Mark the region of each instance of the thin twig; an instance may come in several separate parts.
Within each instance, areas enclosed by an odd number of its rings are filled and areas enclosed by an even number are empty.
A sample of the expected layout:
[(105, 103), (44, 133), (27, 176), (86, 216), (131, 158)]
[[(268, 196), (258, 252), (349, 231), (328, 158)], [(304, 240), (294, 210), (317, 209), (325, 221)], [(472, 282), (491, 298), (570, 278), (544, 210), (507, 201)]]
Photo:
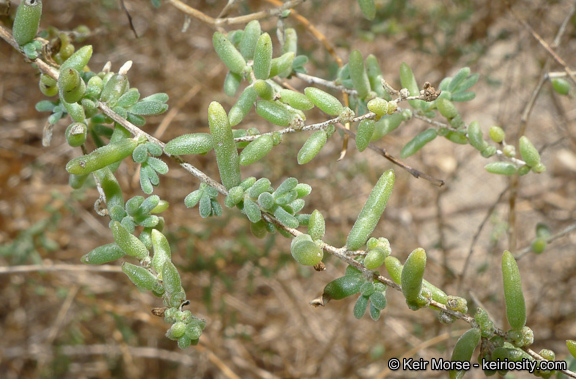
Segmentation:
[(358, 93), (356, 90), (347, 88), (341, 85), (335, 84), (334, 81), (331, 81), (310, 75), (302, 73), (296, 73), (296, 77), (310, 84), (318, 84), (323, 86), (329, 88), (345, 92), (351, 95), (357, 95)]
[[(549, 58), (548, 56), (542, 70), (542, 73), (539, 81), (532, 93), (532, 95), (525, 107), (521, 117), (521, 121), (519, 135), (524, 136), (527, 123), (537, 98), (544, 84), (548, 79), (554, 77), (548, 72), (550, 64)], [(551, 46), (551, 48), (555, 48), (559, 46), (562, 37), (566, 29), (568, 23), (576, 11), (576, 2), (574, 2), (568, 12), (557, 33)], [(566, 77), (567, 72), (562, 73), (562, 77)]]
[(207, 15), (200, 11), (185, 4), (179, 0), (168, 0), (168, 2), (177, 9), (185, 14), (202, 22), (215, 27), (220, 27), (226, 25), (246, 24), (247, 23), (254, 20), (258, 20), (278, 15), (290, 8), (297, 6), (305, 0), (297, 0), (287, 1), (277, 8), (258, 12), (242, 16), (223, 18), (214, 18)]
[(459, 276), (457, 287), (457, 293), (460, 293), (462, 284), (464, 280), (469, 263), (474, 252), (474, 247), (476, 244), (483, 229), (493, 212), (496, 207), (500, 202), (507, 191), (508, 191), (509, 187), (507, 187), (501, 192), (496, 200), (489, 209), (488, 209), (484, 218), (480, 224), (476, 232), (471, 241), (468, 254), (464, 263), (461, 274)]
[[(409, 166), (403, 162), (391, 155), (384, 149), (370, 143), (367, 147), (380, 154), (391, 162), (405, 170), (410, 173), (413, 177), (417, 178), (421, 178), (426, 180), (439, 187), (443, 186), (445, 184), (444, 180), (433, 177)], [(336, 124), (340, 129), (349, 135), (355, 138), (356, 134), (350, 130), (346, 129), (340, 124)]]
[(508, 3), (508, 9), (509, 9), (512, 14), (530, 33), (540, 44), (552, 57), (555, 61), (563, 67), (565, 71), (572, 81), (576, 84), (576, 77), (573, 71), (569, 67), (565, 61), (558, 55), (527, 22), (519, 17), (512, 9)]

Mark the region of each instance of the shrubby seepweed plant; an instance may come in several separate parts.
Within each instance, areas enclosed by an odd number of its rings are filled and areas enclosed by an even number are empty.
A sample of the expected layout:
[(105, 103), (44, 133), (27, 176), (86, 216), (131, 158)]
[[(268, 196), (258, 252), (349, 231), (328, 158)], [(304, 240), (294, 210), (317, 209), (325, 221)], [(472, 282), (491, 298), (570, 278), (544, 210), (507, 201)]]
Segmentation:
[[(464, 121), (457, 104), (474, 100), (478, 74), (465, 67), (442, 80), (436, 89), (429, 83), (419, 83), (408, 64), (400, 64), (400, 89), (392, 88), (392, 80), (383, 76), (378, 59), (354, 49), (331, 82), (307, 75), (307, 56), (298, 54), (298, 36), (295, 30), (279, 22), (277, 43), (255, 18), (240, 29), (213, 32), (214, 51), (228, 69), (222, 89), (229, 96), (238, 96), (234, 105), (228, 110), (214, 100), (207, 109), (209, 133), (187, 133), (164, 143), (141, 131), (147, 117), (167, 112), (169, 100), (165, 93), (143, 95), (129, 83), (130, 61), (115, 72), (109, 62), (100, 72), (88, 69), (93, 50), (92, 45), (74, 46), (65, 33), (37, 36), (43, 1), (23, 0), (16, 13), (12, 33), (2, 33), (3, 38), (21, 51), (40, 71), (39, 87), (44, 96), (57, 98), (38, 102), (37, 111), (49, 113), (46, 135), (59, 120), (68, 120), (65, 137), (70, 147), (81, 147), (82, 155), (66, 163), (72, 189), (79, 189), (91, 175), (101, 193), (99, 215), (109, 218), (109, 228), (115, 242), (98, 247), (80, 258), (84, 264), (98, 265), (123, 259), (122, 270), (140, 290), (151, 292), (163, 301), (163, 319), (170, 325), (165, 335), (184, 349), (197, 343), (208, 324), (185, 309), (189, 302), (164, 231), (169, 222), (161, 216), (169, 204), (153, 192), (169, 169), (162, 156), (173, 157), (182, 167), (200, 180), (200, 186), (183, 199), (186, 208), (197, 207), (201, 218), (222, 216), (226, 208), (238, 208), (250, 222), (250, 229), (257, 239), (276, 232), (291, 240), (290, 249), (295, 262), (321, 271), (326, 268), (322, 261), (326, 252), (347, 263), (344, 275), (326, 284), (320, 297), (311, 303), (323, 307), (330, 301), (356, 296), (353, 314), (358, 320), (367, 312), (376, 322), (387, 305), (387, 289), (400, 290), (411, 310), (430, 308), (438, 312), (440, 322), (451, 323), (460, 318), (472, 328), (460, 337), (453, 351), (450, 377), (459, 378), (467, 371), (461, 364), (470, 361), (476, 348), (480, 346), (479, 359), (518, 361), (525, 359), (541, 366), (543, 360), (555, 360), (554, 352), (544, 349), (537, 354), (529, 349), (535, 336), (527, 325), (527, 315), (520, 273), (514, 256), (506, 250), (502, 255), (503, 288), (510, 331), (496, 328), (485, 310), (478, 307), (474, 317), (468, 315), (467, 301), (460, 297), (452, 296), (425, 280), (427, 259), (426, 250), (416, 247), (403, 264), (393, 254), (393, 248), (385, 236), (372, 236), (394, 191), (395, 170), (385, 170), (370, 193), (342, 247), (331, 246), (324, 238), (327, 226), (322, 210), (302, 214), (312, 187), (297, 180), (298, 172), (275, 187), (269, 178), (244, 177), (241, 167), (256, 164), (296, 133), (307, 133), (309, 137), (294, 157), (301, 166), (315, 159), (327, 142), (342, 134), (354, 137), (357, 150), (379, 149), (373, 144), (416, 118), (428, 122), (428, 128), (412, 137), (400, 150), (400, 158), (412, 156), (439, 137), (464, 146), (487, 159), (486, 172), (509, 176), (536, 175), (547, 170), (536, 147), (525, 135), (513, 142), (499, 126), (492, 126), (486, 136), (479, 121)], [(126, 199), (117, 178), (119, 164), (129, 159), (139, 165), (142, 195)], [(221, 183), (213, 180), (180, 157), (207, 154), (214, 150)], [(279, 129), (264, 133), (253, 127), (243, 127), (243, 119), (252, 111)], [(543, 252), (551, 233), (545, 225), (539, 225), (531, 249), (538, 254)], [(357, 1), (364, 18), (373, 20), (377, 11), (374, 0)], [(416, 177), (424, 177), (437, 185), (440, 181), (411, 168), (385, 152), (384, 156)], [(283, 21), (300, 1), (292, 1), (269, 15)], [(552, 80), (553, 89), (564, 96), (570, 92), (570, 82), (560, 77)], [(300, 92), (284, 85), (286, 78), (298, 78), (309, 85)], [(326, 121), (309, 124), (306, 113), (316, 108), (325, 114)], [(59, 38), (59, 51), (45, 50), (46, 38)], [(576, 342), (568, 340), (568, 351), (576, 358)], [(555, 372), (542, 368), (534, 373), (547, 378)], [(485, 369), (486, 374), (505, 373), (505, 368)]]

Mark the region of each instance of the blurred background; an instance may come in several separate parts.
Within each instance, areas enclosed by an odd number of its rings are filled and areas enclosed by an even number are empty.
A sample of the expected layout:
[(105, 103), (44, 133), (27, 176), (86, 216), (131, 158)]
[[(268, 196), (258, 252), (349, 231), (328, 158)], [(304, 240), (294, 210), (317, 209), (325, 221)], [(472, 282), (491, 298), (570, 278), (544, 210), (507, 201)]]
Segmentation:
[[(169, 326), (149, 311), (163, 303), (148, 293), (141, 293), (117, 267), (100, 271), (80, 264), (80, 257), (95, 247), (112, 242), (107, 219), (94, 213), (95, 187), (71, 190), (64, 164), (82, 152), (65, 144), (66, 119), (57, 123), (50, 147), (42, 147), (42, 131), (48, 115), (36, 112), (33, 105), (44, 98), (38, 89), (38, 73), (3, 40), (0, 44), (0, 355), (0, 370), (6, 378), (186, 377), (207, 378), (382, 378), (420, 377), (423, 373), (389, 372), (385, 363), (392, 357), (449, 358), (457, 338), (470, 327), (460, 320), (448, 326), (439, 322), (433, 310), (409, 311), (401, 294), (388, 289), (388, 305), (379, 321), (353, 318), (354, 297), (330, 302), (325, 308), (313, 308), (308, 302), (320, 295), (325, 284), (343, 274), (346, 265), (325, 254), (326, 272), (295, 264), (290, 254), (289, 241), (276, 233), (260, 241), (251, 235), (248, 220), (237, 210), (226, 209), (222, 218), (201, 219), (196, 208), (187, 210), (182, 199), (198, 187), (198, 181), (165, 158), (171, 169), (154, 192), (171, 203), (164, 215), (174, 263), (180, 270), (192, 313), (208, 320), (199, 345), (182, 351), (163, 335)], [(358, 153), (352, 140), (345, 159), (338, 161), (343, 139), (336, 133), (313, 161), (300, 168), (295, 157), (309, 133), (291, 134), (264, 160), (243, 169), (243, 176), (269, 177), (275, 187), (291, 175), (314, 188), (303, 212), (321, 211), (327, 222), (326, 242), (342, 247), (360, 209), (382, 172), (394, 167), (398, 182), (375, 235), (389, 238), (394, 255), (403, 262), (411, 251), (422, 246), (428, 254), (426, 278), (450, 294), (467, 298), (471, 315), (479, 305), (488, 310), (498, 327), (506, 328), (500, 269), (501, 254), (506, 248), (518, 252), (533, 242), (537, 222), (546, 223), (555, 235), (576, 222), (576, 131), (573, 93), (560, 97), (546, 79), (524, 125), (521, 118), (543, 74), (563, 71), (502, 2), (490, 0), (420, 1), (377, 0), (377, 17), (371, 22), (364, 19), (356, 1), (308, 1), (296, 9), (334, 45), (345, 63), (352, 48), (377, 57), (387, 82), (400, 89), (399, 64), (409, 63), (420, 85), (428, 80), (434, 86), (466, 65), (480, 76), (474, 101), (456, 104), (466, 123), (477, 119), (486, 134), (491, 125), (499, 125), (507, 131), (507, 142), (515, 144), (522, 127), (541, 153), (547, 172), (522, 176), (514, 188), (509, 178), (486, 173), (483, 166), (497, 158), (485, 159), (469, 145), (456, 145), (440, 137), (404, 162), (447, 183), (441, 188), (411, 175), (369, 150)], [(158, 10), (148, 1), (125, 0), (138, 37), (131, 30), (127, 16), (117, 1), (45, 1), (41, 29), (52, 26), (66, 32), (84, 24), (94, 33), (83, 43), (95, 46), (90, 68), (97, 73), (108, 60), (116, 72), (127, 59), (134, 62), (128, 78), (144, 97), (156, 92), (168, 92), (173, 113), (152, 117), (142, 129), (166, 142), (182, 133), (207, 132), (208, 103), (218, 100), (228, 110), (237, 100), (224, 94), (222, 84), (227, 71), (212, 48), (212, 27), (192, 19), (186, 32), (181, 32), (186, 18), (166, 0)], [(533, 350), (553, 349), (558, 360), (566, 358), (565, 339), (576, 339), (576, 233), (557, 238), (541, 255), (530, 253), (519, 260), (528, 310), (528, 324), (536, 334)], [(550, 45), (574, 5), (573, 1), (510, 1), (512, 10)], [(333, 58), (296, 17), (288, 17), (283, 23), (298, 30), (300, 54), (309, 55), (308, 73), (332, 80), (338, 68)], [(415, 118), (377, 143), (395, 157), (413, 136), (428, 126)], [(568, 19), (555, 52), (570, 66), (576, 66), (576, 17)], [(126, 197), (142, 194), (135, 164), (122, 164), (117, 175)], [(237, 16), (275, 7), (266, 1), (241, 1), (229, 16)], [(188, 160), (214, 179), (219, 177), (213, 153)], [(190, 6), (216, 18), (227, 1), (188, 1)], [(240, 126), (269, 132), (275, 128), (251, 112)], [(261, 19), (262, 29), (274, 37), (278, 18)], [(509, 235), (511, 203), (514, 207), (516, 244), (512, 247)], [(325, 120), (320, 111), (307, 112), (309, 123)], [(294, 77), (289, 83), (302, 91), (307, 85)], [(445, 377), (448, 373), (427, 371), (426, 377)], [(37, 265), (57, 265), (52, 271), (40, 271)], [(483, 377), (482, 370), (471, 370), (468, 377)], [(10, 26), (9, 17), (2, 15), (2, 25)], [(470, 259), (465, 275), (461, 276), (466, 260)], [(515, 371), (514, 378), (529, 374)]]

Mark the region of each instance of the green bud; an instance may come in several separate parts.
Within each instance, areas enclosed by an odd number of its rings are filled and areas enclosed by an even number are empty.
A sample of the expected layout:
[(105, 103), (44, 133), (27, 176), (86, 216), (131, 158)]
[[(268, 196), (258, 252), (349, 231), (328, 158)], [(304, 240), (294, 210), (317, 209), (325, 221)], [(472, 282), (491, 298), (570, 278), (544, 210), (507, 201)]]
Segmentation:
[(538, 164), (532, 167), (532, 171), (539, 174), (540, 173), (544, 172), (546, 170), (546, 166), (544, 164), (540, 163), (538, 163)]
[(266, 221), (262, 220), (258, 221), (260, 222), (254, 223), (250, 223), (250, 229), (252, 233), (256, 238), (263, 239), (268, 233), (268, 231), (266, 227)]
[(147, 258), (149, 254), (147, 249), (143, 243), (136, 237), (127, 230), (120, 222), (116, 221), (111, 221), (110, 228), (113, 234), (115, 241), (118, 245), (126, 254), (134, 257), (140, 260)]
[(324, 237), (325, 231), (325, 221), (323, 216), (318, 210), (314, 210), (311, 215), (308, 225), (308, 230), (309, 234), (313, 240), (320, 240)]
[(311, 161), (320, 151), (327, 141), (327, 133), (323, 130), (318, 130), (311, 135), (307, 140), (299, 151), (297, 155), (297, 160), (300, 165), (305, 164)]
[(497, 153), (497, 148), (494, 146), (488, 145), (481, 151), (481, 155), (486, 158), (488, 158), (492, 156)]
[[(140, 94), (138, 89), (136, 88), (131, 88), (122, 95), (118, 100), (117, 106), (125, 108), (129, 108), (137, 103), (140, 98)], [(93, 77), (96, 78), (100, 78), (97, 76)]]
[(227, 197), (226, 198), (225, 203), (228, 207), (232, 207), (236, 205), (242, 201), (244, 197), (244, 190), (241, 186), (238, 186), (231, 188)]
[(295, 55), (297, 52), (297, 34), (294, 28), (288, 28), (284, 30), (285, 36), (284, 46), (282, 48), (282, 53), (284, 54), (289, 52), (293, 52)]
[(304, 183), (300, 183), (293, 189), (296, 190), (298, 194), (298, 198), (302, 198), (309, 195), (311, 193), (312, 189), (310, 185)]
[(570, 84), (567, 80), (560, 78), (554, 78), (556, 79), (552, 79), (552, 84), (554, 91), (555, 91), (559, 94), (563, 95), (567, 95), (570, 91)]
[(402, 148), (400, 156), (404, 159), (414, 154), (418, 151), (424, 146), (428, 143), (435, 139), (437, 135), (437, 130), (432, 128), (424, 131), (420, 133), (411, 140)]
[(375, 16), (376, 12), (375, 0), (358, 0), (359, 5), (362, 13), (365, 18), (369, 20), (373, 20)]
[(268, 192), (262, 192), (258, 197), (258, 202), (259, 206), (266, 210), (271, 210), (274, 208), (275, 204), (275, 200), (273, 196), (273, 195)]
[(259, 160), (265, 156), (269, 153), (273, 146), (273, 141), (271, 135), (262, 135), (248, 144), (244, 149), (240, 155), (239, 159), (240, 165), (249, 165)]
[(216, 52), (222, 61), (228, 68), (232, 72), (238, 74), (242, 74), (246, 67), (246, 61), (242, 55), (234, 46), (228, 39), (226, 36), (219, 32), (215, 32), (213, 36), (213, 45)]
[(256, 91), (256, 92), (261, 99), (267, 100), (271, 100), (274, 98), (275, 94), (274, 90), (271, 84), (264, 80), (256, 80), (258, 81), (254, 82), (253, 86)]
[[(469, 330), (460, 337), (457, 342), (454, 348), (451, 359), (452, 362), (469, 362), (476, 347), (479, 343), (481, 338), (481, 333), (479, 329), (475, 328)], [(459, 379), (463, 377), (466, 372), (465, 370), (451, 370), (449, 373), (451, 379)]]
[(162, 233), (155, 229), (152, 229), (151, 234), (151, 240), (154, 253), (151, 264), (154, 269), (158, 274), (158, 278), (162, 279), (163, 268), (165, 263), (171, 260), (171, 255), (170, 246), (166, 238)]
[(296, 200), (298, 195), (296, 191), (291, 191), (284, 194), (280, 195), (278, 195), (274, 194), (273, 198), (274, 197), (276, 204), (280, 205), (285, 206), (291, 203)]
[(293, 177), (290, 177), (283, 181), (274, 192), (274, 197), (278, 197), (289, 192), (293, 190), (297, 187), (298, 183), (297, 179)]
[(169, 96), (165, 93), (155, 93), (142, 99), (142, 101), (155, 101), (163, 103), (165, 103), (169, 100)]
[(304, 91), (309, 100), (316, 106), (321, 110), (329, 115), (333, 116), (337, 116), (341, 113), (344, 108), (340, 102), (337, 98), (317, 88), (313, 87), (307, 87)]
[(269, 77), (271, 78), (275, 76), (286, 77), (290, 75), (295, 55), (293, 52), (288, 52), (277, 58), (272, 59), (271, 63), (271, 67)]
[(284, 209), (285, 208), (278, 206), (274, 211), (274, 217), (284, 226), (290, 228), (296, 228), (300, 225), (299, 224), (298, 220), (291, 214)]
[(368, 146), (375, 129), (375, 124), (374, 120), (366, 119), (361, 121), (358, 127), (356, 138), (356, 143), (357, 149), (361, 152), (365, 150)]
[(576, 341), (572, 340), (567, 340), (566, 343), (568, 349), (571, 355), (575, 358), (576, 358)]
[(371, 141), (375, 141), (380, 139), (384, 136), (396, 129), (404, 120), (403, 114), (397, 113), (390, 115), (381, 117), (380, 120), (375, 122), (375, 128), (373, 133), (371, 137)]
[(164, 150), (167, 154), (176, 155), (204, 154), (213, 149), (213, 139), (211, 134), (205, 133), (194, 133), (192, 134), (185, 134), (175, 138), (167, 143)]
[(238, 151), (237, 151), (232, 132), (226, 113), (221, 105), (216, 102), (212, 102), (209, 107), (208, 113), (209, 117), (209, 126), (213, 139), (214, 149), (216, 153), (216, 158), (219, 171), (223, 185), (228, 189), (238, 185), (241, 180), (241, 175), (239, 165)]
[(165, 290), (169, 295), (174, 294), (180, 292), (181, 286), (181, 281), (179, 273), (174, 265), (171, 261), (167, 260), (164, 264), (162, 269), (162, 273), (163, 283)]
[(339, 300), (358, 293), (363, 282), (363, 278), (360, 276), (351, 276), (347, 275), (336, 279), (328, 283), (325, 287), (322, 295), (326, 302), (330, 300)]
[(504, 155), (508, 157), (515, 157), (516, 155), (516, 151), (514, 146), (512, 145), (506, 145), (505, 147), (504, 145), (503, 151)]
[(203, 327), (201, 323), (195, 322), (197, 320), (193, 320), (193, 322), (191, 322), (186, 325), (186, 335), (193, 340), (197, 339), (201, 336)]
[[(105, 84), (100, 96), (100, 101), (107, 103), (110, 107), (114, 107), (117, 103), (119, 98), (129, 89), (129, 83), (127, 77), (124, 75), (118, 74), (114, 74)], [(136, 111), (131, 111), (131, 113), (137, 114)], [(144, 98), (141, 102), (145, 102)]]
[(77, 122), (69, 125), (66, 130), (65, 134), (66, 140), (69, 145), (73, 147), (77, 147), (82, 145), (86, 141), (88, 128), (87, 128), (86, 124), (82, 123), (77, 123)]
[(91, 251), (83, 256), (82, 255), (81, 262), (85, 264), (98, 265), (108, 263), (117, 260), (125, 255), (124, 251), (115, 243), (111, 243), (96, 248)]
[(378, 321), (378, 320), (380, 317), (380, 310), (375, 307), (374, 305), (375, 304), (371, 302), (369, 308), (369, 312), (370, 316), (373, 321)]
[(144, 116), (157, 115), (164, 113), (168, 109), (168, 105), (158, 101), (140, 101), (126, 110), (132, 114)]
[(371, 54), (366, 57), (365, 63), (368, 77), (370, 82), (370, 86), (372, 91), (376, 92), (378, 97), (382, 97), (386, 100), (391, 100), (391, 97), (384, 89), (381, 82), (382, 74), (378, 61), (374, 55)]
[(65, 69), (72, 68), (78, 71), (82, 71), (84, 67), (88, 64), (93, 52), (93, 48), (90, 44), (79, 49), (73, 54), (61, 65), (60, 69), (61, 71)]
[(256, 91), (253, 86), (248, 86), (242, 93), (238, 99), (235, 105), (231, 108), (229, 113), (230, 125), (234, 126), (240, 123), (248, 113), (256, 101), (258, 95), (257, 95)]
[(411, 253), (407, 259), (402, 270), (401, 281), (402, 291), (410, 308), (414, 310), (420, 308), (418, 305), (421, 296), (423, 276), (426, 264), (426, 254), (423, 248), (418, 248)]
[(378, 223), (383, 213), (392, 190), (395, 180), (395, 175), (393, 170), (387, 170), (380, 178), (371, 192), (354, 225), (347, 238), (346, 247), (349, 250), (356, 250), (365, 244)]
[(381, 98), (377, 97), (369, 101), (367, 105), (369, 111), (374, 113), (378, 115), (378, 116), (382, 116), (388, 113), (388, 105), (389, 105), (387, 101)]
[(384, 264), (386, 265), (386, 269), (388, 273), (394, 282), (394, 283), (399, 284), (401, 283), (402, 268), (404, 267), (397, 258), (392, 256), (389, 256), (384, 259)]
[(293, 108), (305, 111), (313, 108), (314, 104), (310, 101), (306, 95), (290, 90), (286, 89), (282, 89), (279, 93), (280, 97), (280, 101), (281, 101), (289, 105)]
[[(409, 66), (405, 63), (402, 63), (400, 67), (400, 73), (401, 83), (404, 88), (408, 89), (410, 96), (419, 96), (420, 92), (419, 88), (413, 73)], [(422, 108), (423, 100), (410, 100), (409, 103), (413, 108), (418, 109)]]
[(311, 266), (315, 265), (321, 261), (323, 257), (323, 250), (319, 247), (310, 239), (294, 239), (291, 244), (291, 253), (294, 259), (299, 263), (303, 265), (307, 265)]
[(463, 102), (470, 101), (474, 99), (476, 94), (475, 95), (475, 92), (468, 91), (470, 92), (463, 92), (455, 93), (451, 95), (451, 101), (456, 102)]
[(388, 254), (385, 250), (379, 247), (370, 250), (366, 256), (364, 260), (364, 264), (367, 269), (374, 270), (380, 267), (384, 262)]
[(370, 90), (370, 84), (368, 76), (365, 67), (362, 55), (359, 50), (353, 50), (350, 55), (349, 60), (348, 67), (349, 65), (350, 74), (354, 87), (358, 93), (358, 98), (365, 98), (369, 94)]
[(175, 322), (171, 327), (166, 334), (167, 337), (172, 340), (177, 340), (183, 336), (184, 336), (186, 329), (186, 324), (183, 322)]
[(58, 90), (57, 81), (49, 76), (45, 75), (46, 74), (41, 74), (39, 83), (39, 87), (41, 91), (45, 96), (50, 96), (48, 97), (54, 96), (58, 94)]
[(245, 59), (249, 60), (253, 59), (257, 43), (261, 34), (261, 28), (260, 24), (258, 20), (253, 20), (248, 23), (245, 28), (240, 42), (239, 47), (240, 52)]
[(470, 143), (473, 147), (479, 151), (483, 151), (487, 144), (484, 140), (482, 131), (478, 122), (474, 121), (469, 124), (468, 129), (468, 139)]
[(535, 254), (539, 254), (543, 253), (546, 248), (547, 244), (546, 240), (543, 238), (538, 237), (534, 240), (531, 245), (531, 251), (535, 253)]
[(270, 189), (271, 184), (270, 180), (266, 178), (261, 178), (252, 184), (249, 188), (247, 193), (250, 198), (255, 199), (262, 193), (268, 191), (269, 187)]
[(78, 71), (72, 68), (68, 68), (60, 71), (60, 75), (58, 81), (58, 85), (60, 93), (61, 98), (68, 103), (75, 103), (79, 101), (83, 96), (86, 90), (86, 85), (83, 80), (82, 80)]
[(449, 120), (450, 120), (455, 117), (459, 114), (457, 109), (451, 101), (444, 98), (438, 98), (436, 102), (438, 109), (442, 115), (443, 116)]
[(85, 112), (86, 118), (90, 118), (97, 114), (99, 111), (95, 102), (85, 97), (81, 99), (80, 103), (82, 107), (83, 107)]
[(140, 164), (144, 163), (148, 160), (149, 156), (149, 155), (148, 151), (145, 145), (138, 145), (134, 150), (132, 154), (132, 158), (136, 163), (140, 163)]
[(508, 321), (512, 328), (518, 330), (522, 329), (526, 322), (526, 307), (524, 297), (522, 290), (521, 280), (519, 270), (515, 259), (509, 251), (505, 251), (502, 257), (502, 268), (503, 282), (507, 316)]
[(456, 90), (461, 83), (470, 75), (470, 69), (469, 67), (465, 67), (461, 69), (452, 77), (452, 78), (447, 88), (448, 91), (452, 92), (456, 92)]
[(375, 292), (370, 296), (370, 301), (374, 306), (376, 308), (380, 310), (381, 310), (385, 308), (387, 304), (387, 300), (385, 296), (385, 291), (384, 293), (379, 291), (377, 287)]
[(242, 76), (241, 75), (230, 72), (229, 71), (224, 80), (223, 88), (225, 93), (229, 96), (234, 96), (236, 93), (239, 87), (242, 80)]
[(540, 162), (540, 156), (538, 151), (531, 142), (526, 136), (522, 136), (519, 141), (519, 148), (522, 158), (528, 166), (533, 167), (537, 166)]
[(249, 198), (245, 198), (244, 201), (243, 206), (243, 210), (246, 215), (250, 221), (250, 222), (254, 223), (259, 222), (262, 218), (261, 211), (257, 203)]
[(467, 302), (465, 299), (457, 296), (448, 296), (447, 299), (446, 306), (450, 309), (458, 312), (465, 313), (468, 311)]
[(271, 38), (268, 33), (263, 33), (259, 38), (256, 45), (254, 54), (254, 58), (253, 71), (256, 79), (268, 79), (270, 73), (272, 57), (273, 49)]
[[(464, 91), (468, 90), (469, 89), (476, 84), (478, 80), (480, 75), (477, 73), (469, 76), (465, 79), (461, 81), (459, 85), (456, 86), (453, 91), (454, 91), (455, 95), (460, 95), (464, 93)], [(448, 85), (452, 88), (454, 87), (452, 86)], [(456, 78), (457, 74), (454, 78)], [(463, 70), (467, 68), (462, 69)]]
[(137, 139), (126, 138), (116, 142), (112, 142), (107, 145), (92, 151), (90, 154), (75, 158), (68, 162), (65, 169), (71, 174), (80, 175), (87, 174), (122, 160), (131, 155), (133, 151), (139, 144), (141, 140)]
[(486, 171), (496, 174), (509, 176), (513, 175), (517, 172), (517, 168), (514, 164), (507, 162), (494, 162), (487, 164), (485, 167)]
[(69, 185), (74, 189), (78, 189), (82, 187), (86, 181), (87, 177), (88, 179), (89, 174), (85, 175), (76, 175), (70, 174), (69, 179)]
[(494, 323), (489, 317), (488, 313), (482, 308), (477, 308), (475, 316), (475, 320), (480, 328), (482, 337), (487, 338), (491, 338), (494, 334), (495, 328)]
[(122, 263), (122, 270), (129, 278), (135, 285), (141, 289), (152, 291), (161, 288), (158, 278), (149, 271), (143, 267), (139, 266), (126, 262)]
[(15, 40), (18, 44), (20, 46), (26, 45), (34, 39), (37, 33), (42, 13), (42, 0), (22, 0), (17, 9), (13, 25), (12, 33)]
[(359, 296), (357, 300), (356, 301), (353, 311), (354, 317), (357, 319), (361, 319), (365, 313), (368, 306), (369, 298), (365, 296)]
[(501, 143), (505, 138), (505, 133), (503, 129), (498, 126), (492, 126), (489, 131), (489, 135), (492, 140), (497, 143)]
[(265, 100), (261, 100), (257, 102), (256, 111), (258, 115), (267, 120), (279, 126), (286, 127), (290, 125), (293, 121), (295, 117), (295, 114), (291, 112), (279, 103), (272, 101)]
[(455, 143), (464, 145), (468, 143), (468, 140), (464, 132), (456, 131), (452, 131), (450, 130), (446, 132), (445, 138)]
[(107, 167), (104, 168), (96, 171), (95, 170), (94, 174), (100, 183), (101, 187), (105, 194), (106, 204), (109, 211), (114, 207), (124, 208), (124, 204), (123, 193), (121, 188), (119, 184), (111, 170)]

